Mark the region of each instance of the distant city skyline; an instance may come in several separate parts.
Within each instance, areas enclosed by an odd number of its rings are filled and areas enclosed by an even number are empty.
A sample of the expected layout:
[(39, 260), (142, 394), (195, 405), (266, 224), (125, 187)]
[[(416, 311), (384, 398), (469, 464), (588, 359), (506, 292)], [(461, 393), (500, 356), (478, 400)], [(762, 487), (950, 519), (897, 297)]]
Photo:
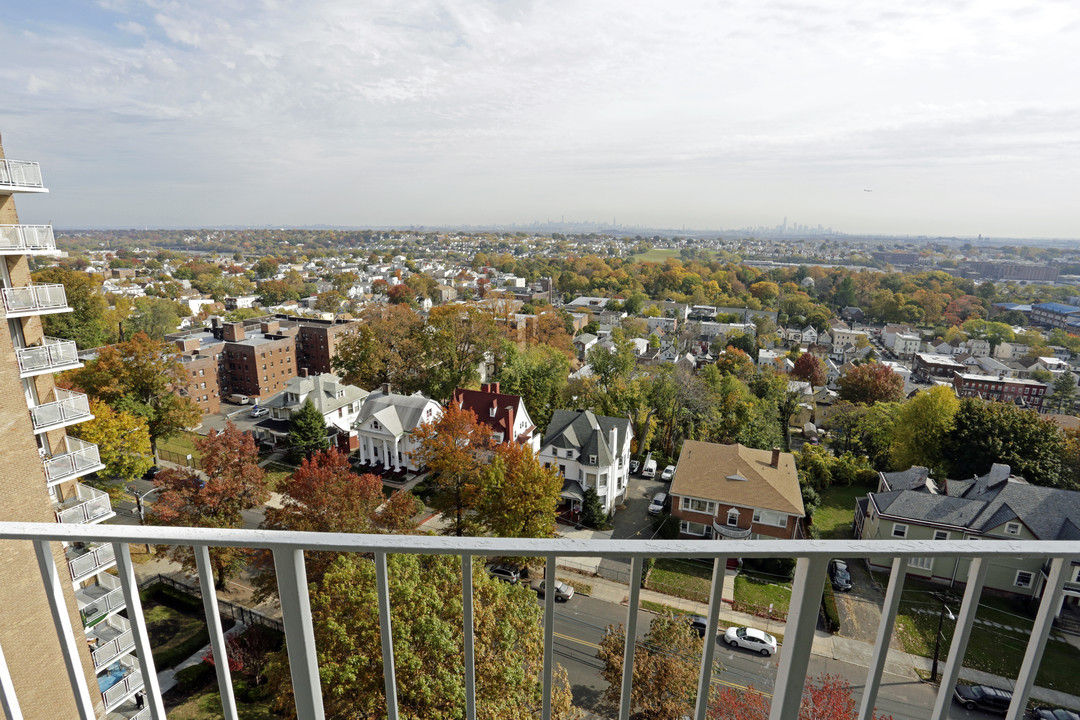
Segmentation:
[(0, 30), (8, 57), (0, 71), (5, 100), (0, 121), (8, 157), (39, 161), (52, 196), (19, 202), (23, 222), (53, 222), (59, 227), (174, 227), (271, 226), (428, 227), (527, 225), (542, 217), (613, 218), (624, 227), (720, 229), (773, 228), (784, 216), (849, 235), (1080, 238), (1075, 201), (1080, 195), (1080, 100), (1066, 91), (1080, 74), (1080, 5), (1069, 1), (939, 0), (881, 6), (820, 0), (796, 6), (776, 0), (686, 4), (432, 1), (351, 3), (341, 0), (233, 5), (202, 0), (59, 0), (9, 7)]

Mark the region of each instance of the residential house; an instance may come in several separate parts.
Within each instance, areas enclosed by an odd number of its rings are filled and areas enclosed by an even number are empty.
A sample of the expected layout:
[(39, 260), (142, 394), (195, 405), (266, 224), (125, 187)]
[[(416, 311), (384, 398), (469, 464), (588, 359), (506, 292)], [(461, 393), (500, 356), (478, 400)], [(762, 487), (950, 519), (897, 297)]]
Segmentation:
[[(963, 540), (1075, 540), (1080, 538), (1080, 492), (1031, 485), (1021, 478), (1013, 475), (1008, 465), (994, 464), (987, 473), (969, 480), (933, 479), (925, 467), (913, 467), (905, 471), (879, 474), (878, 491), (858, 500), (855, 519), (856, 535), (863, 539)], [(1020, 557), (1000, 558), (989, 566), (985, 587), (1022, 596), (1040, 598), (1047, 578), (1047, 569), (1042, 561)], [(947, 557), (925, 557), (909, 561), (907, 573), (953, 586), (966, 584), (970, 561)], [(1074, 559), (1065, 588), (1064, 602), (1074, 611), (1080, 606), (1080, 561)], [(890, 563), (886, 559), (870, 557), (871, 566), (888, 569)]]
[(1025, 344), (1008, 342), (1000, 342), (994, 350), (993, 357), (1002, 361), (1017, 361), (1022, 359), (1027, 355), (1031, 348)]
[(678, 519), (682, 537), (731, 538), (801, 538), (805, 536), (804, 522), (805, 512), (793, 454), (774, 449), (770, 451), (748, 448), (739, 444), (725, 445), (685, 440), (670, 490), (673, 516)]
[(598, 337), (591, 333), (582, 333), (573, 338), (573, 344), (579, 359), (584, 360), (589, 349), (598, 341)]
[(539, 457), (546, 467), (557, 467), (564, 478), (562, 496), (566, 507), (572, 512), (580, 510), (585, 490), (591, 487), (595, 490), (606, 513), (612, 513), (619, 499), (625, 496), (628, 479), (631, 441), (631, 426), (628, 418), (616, 418), (597, 415), (590, 411), (555, 410), (540, 446)]
[[(369, 393), (361, 388), (343, 383), (337, 375), (330, 373), (308, 376), (303, 368), (300, 375), (292, 378), (285, 383), (285, 389), (259, 404), (271, 413), (254, 427), (256, 439), (276, 444), (288, 441), (290, 418), (310, 400), (323, 417), (327, 428), (347, 437), (352, 434), (352, 426), (359, 414), (362, 403)], [(351, 442), (347, 447), (354, 449)]]
[(921, 338), (916, 334), (896, 333), (893, 337), (893, 352), (899, 357), (906, 358), (910, 358), (921, 349)]
[(500, 393), (500, 384), (496, 382), (482, 384), (480, 390), (455, 389), (450, 403), (462, 409), (470, 410), (475, 414), (479, 423), (488, 426), (494, 434), (496, 441), (500, 443), (516, 443), (529, 446), (535, 454), (539, 450), (540, 436), (535, 432), (536, 428), (520, 396)]
[(353, 426), (358, 436), (360, 463), (371, 466), (380, 464), (384, 470), (417, 472), (420, 468), (414, 458), (418, 444), (411, 433), (420, 425), (435, 422), (441, 417), (443, 409), (437, 402), (417, 393), (410, 395), (393, 394), (389, 383), (384, 383), (379, 390), (371, 393), (365, 398)]

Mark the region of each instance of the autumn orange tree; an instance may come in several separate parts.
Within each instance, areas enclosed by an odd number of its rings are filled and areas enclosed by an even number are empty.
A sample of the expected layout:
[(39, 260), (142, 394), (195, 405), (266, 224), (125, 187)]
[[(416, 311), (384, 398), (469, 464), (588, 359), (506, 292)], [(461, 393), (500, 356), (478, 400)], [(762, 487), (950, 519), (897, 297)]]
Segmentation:
[(101, 461), (105, 466), (105, 471), (91, 483), (115, 496), (124, 493), (124, 481), (139, 477), (148, 471), (154, 464), (148, 427), (144, 419), (126, 412), (114, 410), (102, 401), (91, 400), (90, 407), (95, 419), (69, 429), (71, 434), (98, 446)]
[(840, 399), (849, 402), (871, 405), (877, 402), (895, 402), (903, 399), (904, 382), (902, 377), (895, 373), (889, 366), (876, 362), (869, 362), (855, 366), (837, 380)]
[[(166, 470), (155, 476), (154, 486), (160, 492), (147, 517), (147, 524), (189, 527), (243, 528), (242, 512), (263, 504), (270, 497), (264, 470), (257, 465), (258, 455), (253, 437), (229, 422), (223, 431), (212, 430), (209, 435), (197, 441), (196, 446), (202, 457), (202, 469), (205, 479), (193, 470), (186, 469)], [(224, 590), (228, 579), (241, 571), (253, 553), (245, 548), (212, 547), (210, 555), (218, 589)], [(194, 572), (196, 567), (192, 548), (184, 545), (169, 545), (158, 548), (170, 559), (181, 564), (186, 572)]]
[[(857, 707), (847, 680), (837, 675), (822, 674), (808, 679), (802, 698), (798, 716), (798, 720), (855, 720), (857, 716)], [(710, 702), (707, 714), (708, 720), (768, 720), (771, 704), (770, 697), (754, 690), (752, 686), (743, 691), (725, 686)], [(874, 713), (875, 720), (891, 720), (891, 716), (885, 716)]]
[(431, 505), (451, 522), (445, 529), (446, 534), (460, 536), (475, 534), (479, 529), (474, 513), (480, 499), (482, 469), (490, 460), (496, 446), (491, 428), (478, 422), (475, 412), (450, 405), (436, 422), (420, 424), (411, 434), (418, 444), (414, 457), (415, 462), (431, 471), (436, 488)]
[(556, 469), (544, 467), (529, 446), (511, 443), (497, 445), (490, 464), (481, 471), (480, 491), (475, 514), (477, 523), (493, 535), (499, 537), (552, 537), (556, 521), (556, 509), (564, 480)]

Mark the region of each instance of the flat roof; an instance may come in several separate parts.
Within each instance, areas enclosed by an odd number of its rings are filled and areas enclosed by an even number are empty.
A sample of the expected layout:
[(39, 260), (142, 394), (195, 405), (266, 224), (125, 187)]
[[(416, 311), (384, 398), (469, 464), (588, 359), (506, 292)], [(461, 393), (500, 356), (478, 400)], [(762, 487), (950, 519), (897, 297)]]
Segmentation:
[(1021, 378), (1005, 377), (1004, 378), (990, 375), (984, 375), (965, 373), (957, 373), (956, 377), (966, 380), (970, 380), (980, 382), (994, 382), (1011, 384), (1028, 385), (1042, 387), (1048, 387), (1045, 383), (1033, 380)]

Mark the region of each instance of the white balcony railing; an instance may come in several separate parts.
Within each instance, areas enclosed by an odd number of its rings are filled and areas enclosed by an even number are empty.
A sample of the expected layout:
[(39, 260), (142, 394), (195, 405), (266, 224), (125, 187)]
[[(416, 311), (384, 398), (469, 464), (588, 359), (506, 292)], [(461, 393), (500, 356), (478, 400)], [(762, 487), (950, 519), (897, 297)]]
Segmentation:
[(721, 523), (717, 520), (713, 521), (713, 529), (715, 534), (724, 538), (731, 539), (747, 539), (752, 533), (752, 528), (742, 528), (730, 526)]
[(69, 570), (72, 580), (77, 582), (90, 577), (113, 565), (115, 561), (114, 547), (110, 544), (104, 545), (96, 544), (84, 545), (82, 547), (76, 546), (69, 547), (66, 552)]
[(123, 591), (120, 581), (117, 577), (108, 573), (101, 573), (96, 578), (96, 582), (92, 584), (78, 588), (75, 593), (76, 600), (80, 611), (84, 627), (91, 627), (125, 606)]
[(74, 341), (48, 337), (43, 337), (41, 344), (15, 349), (21, 377), (25, 378), (30, 376), (82, 367), (78, 354), (78, 348)]
[(51, 225), (0, 225), (0, 254), (6, 255), (13, 254), (40, 254), (57, 252), (53, 229)]
[[(799, 714), (828, 564), (831, 558), (892, 557), (891, 573), (857, 716), (862, 720), (872, 717), (910, 559), (957, 557), (970, 563), (940, 686), (932, 709), (919, 710), (919, 717), (937, 720), (947, 719), (989, 568), (1014, 558), (1049, 561), (1049, 573), (1013, 690), (1009, 719), (1023, 715), (1073, 560), (1080, 556), (1080, 541), (1002, 541), (991, 542), (891, 540), (816, 541), (812, 540), (757, 540), (753, 541), (518, 539), (367, 535), (105, 525), (90, 526), (0, 522), (0, 540), (33, 541), (58, 636), (69, 662), (77, 664), (79, 647), (67, 616), (67, 607), (50, 549), (50, 541), (109, 543), (91, 551), (115, 553), (139, 662), (129, 655), (116, 664), (118, 689), (100, 687), (108, 710), (124, 700), (144, 679), (147, 703), (156, 717), (165, 717), (129, 548), (131, 543), (188, 545), (194, 547), (210, 637), (225, 716), (236, 716), (208, 549), (213, 546), (267, 549), (273, 554), (297, 716), (313, 720), (325, 719), (303, 551), (369, 553), (374, 564), (388, 717), (398, 717), (387, 554), (450, 554), (461, 558), (465, 691), (463, 705), (475, 706), (473, 562), (492, 556), (540, 557), (546, 561), (545, 578), (549, 587), (556, 582), (555, 570), (558, 557), (620, 557), (630, 559), (624, 657), (628, 658), (619, 688), (622, 718), (629, 715), (643, 562), (645, 558), (713, 558), (713, 570), (704, 637), (716, 638), (727, 557), (797, 559), (783, 645), (771, 699), (770, 720), (795, 720)], [(554, 662), (555, 592), (543, 598), (543, 667), (540, 718), (550, 720)], [(705, 720), (717, 642), (703, 643), (694, 720)], [(94, 716), (89, 691), (77, 667), (68, 673), (83, 716)], [(9, 683), (0, 684), (6, 707), (17, 707), (17, 699)], [(0, 678), (9, 672), (0, 664)]]
[(56, 513), (57, 521), (61, 523), (73, 523), (77, 524), (99, 522), (113, 515), (109, 494), (84, 484), (78, 483), (76, 487), (76, 496), (56, 506)]
[(53, 392), (55, 399), (37, 406), (31, 409), (31, 414), (34, 427), (36, 433), (41, 433), (93, 419), (90, 408), (88, 395), (81, 393), (56, 387)]
[(26, 189), (32, 191), (42, 191), (44, 188), (39, 163), (35, 162), (5, 159), (0, 159), (0, 190), (7, 190)]
[(99, 688), (107, 712), (111, 710), (144, 687), (143, 673), (138, 659), (128, 656), (122, 658), (110, 666), (106, 674), (98, 677)]
[(43, 459), (48, 485), (52, 486), (70, 479), (74, 479), (104, 469), (97, 445), (71, 436), (65, 436), (66, 452)]
[(67, 304), (65, 288), (62, 284), (32, 284), (27, 286), (3, 288), (3, 304), (8, 317), (21, 317), (31, 315), (71, 311)]
[(127, 620), (119, 615), (115, 615), (87, 630), (86, 636), (91, 646), (91, 654), (95, 670), (99, 672), (111, 664), (114, 660), (131, 652), (134, 647), (134, 640), (130, 624)]

